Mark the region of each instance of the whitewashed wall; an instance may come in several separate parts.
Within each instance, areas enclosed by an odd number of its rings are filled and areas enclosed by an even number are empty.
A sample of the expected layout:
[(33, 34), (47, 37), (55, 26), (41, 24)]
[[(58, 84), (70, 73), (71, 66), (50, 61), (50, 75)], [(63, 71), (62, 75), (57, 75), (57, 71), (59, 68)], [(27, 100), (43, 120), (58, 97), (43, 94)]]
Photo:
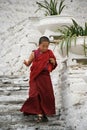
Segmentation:
[[(40, 36), (41, 36), (40, 32), (34, 27), (35, 20), (36, 21), (39, 19), (36, 17), (40, 17), (44, 16), (42, 11), (35, 13), (36, 9), (37, 9), (36, 0), (31, 0), (33, 1), (27, 0), (0, 0), (0, 62), (1, 60), (0, 67), (1, 67), (0, 72), (1, 75), (6, 74), (20, 74), (20, 70), (21, 72), (25, 71), (24, 65), (23, 67), (22, 64), (22, 60), (29, 55), (33, 45), (29, 44), (31, 42), (35, 42), (37, 43)], [(87, 19), (87, 15), (86, 10), (87, 6), (87, 2), (86, 0), (80, 1), (82, 0), (65, 0), (66, 8), (63, 10), (62, 15), (69, 15), (75, 17), (82, 25)], [(27, 47), (27, 51), (26, 49)]]
[[(37, 8), (36, 4), (36, 0), (31, 0), (33, 1), (27, 0), (0, 0), (0, 75), (18, 75), (23, 76), (24, 74), (28, 76), (29, 72), (29, 68), (25, 67), (23, 64), (23, 60), (28, 57), (32, 50), (36, 48), (35, 43), (39, 43), (38, 42), (38, 38), (42, 35), (37, 29), (34, 25), (34, 23), (38, 21), (38, 17), (40, 17), (44, 16), (42, 12), (34, 13)], [(83, 69), (77, 69), (77, 71), (69, 66), (69, 71), (65, 71), (61, 63), (62, 59), (58, 53), (58, 48), (56, 47), (54, 51), (58, 61), (58, 66), (56, 70), (51, 74), (52, 79), (55, 93), (57, 112), (59, 108), (64, 107), (63, 109), (64, 109), (66, 114), (67, 124), (71, 126), (73, 129), (78, 130), (87, 130), (86, 121), (87, 121), (86, 110), (86, 92), (87, 91), (86, 87), (87, 85), (78, 74), (82, 75), (82, 72), (84, 76), (84, 67), (80, 67)], [(66, 6), (67, 6), (62, 13), (62, 15), (67, 15), (75, 17), (78, 21), (79, 23), (83, 25), (86, 20), (87, 22), (87, 12), (86, 14), (87, 8), (87, 0), (65, 0)], [(65, 78), (61, 80), (61, 75), (64, 74), (65, 72), (65, 77), (62, 78)], [(50, 46), (52, 50), (53, 48), (54, 50), (54, 46)], [(87, 68), (85, 66), (85, 72)], [(81, 105), (79, 105), (80, 103), (80, 99), (81, 101)], [(70, 81), (68, 85), (68, 83), (69, 79)], [(79, 92), (80, 93), (82, 94), (80, 96)], [(78, 83), (81, 82), (82, 84)], [(34, 43), (31, 42), (36, 42)]]
[(74, 65), (72, 66), (68, 66), (68, 68), (63, 68), (62, 73), (60, 73), (61, 81), (60, 85), (62, 89), (61, 93), (62, 95), (62, 102), (63, 110), (64, 110), (67, 123), (67, 125), (70, 129), (71, 130), (87, 130), (87, 102), (86, 98), (87, 100), (87, 84), (84, 80), (85, 74), (87, 71), (87, 65)]

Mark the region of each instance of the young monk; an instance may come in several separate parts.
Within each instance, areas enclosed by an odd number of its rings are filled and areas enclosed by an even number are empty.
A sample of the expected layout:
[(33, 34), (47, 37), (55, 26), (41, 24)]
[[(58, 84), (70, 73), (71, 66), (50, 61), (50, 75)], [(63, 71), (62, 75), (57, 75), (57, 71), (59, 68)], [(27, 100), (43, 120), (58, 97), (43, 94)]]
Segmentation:
[(30, 75), (29, 87), (30, 85), (29, 93), (29, 98), (26, 100), (21, 109), (21, 113), (22, 112), (26, 114), (33, 114), (37, 115), (37, 120), (35, 120), (39, 123), (40, 122), (48, 121), (48, 117), (47, 119), (46, 115), (51, 115), (55, 114), (55, 100), (53, 90), (52, 84), (50, 76), (50, 72), (56, 68), (57, 64), (56, 59), (52, 51), (48, 49), (50, 42), (48, 38), (44, 36), (40, 38), (39, 43), (39, 48), (36, 50), (32, 51), (32, 52), (28, 60), (24, 60), (24, 64), (29, 67), (32, 62), (32, 65), (30, 69), (31, 70)]

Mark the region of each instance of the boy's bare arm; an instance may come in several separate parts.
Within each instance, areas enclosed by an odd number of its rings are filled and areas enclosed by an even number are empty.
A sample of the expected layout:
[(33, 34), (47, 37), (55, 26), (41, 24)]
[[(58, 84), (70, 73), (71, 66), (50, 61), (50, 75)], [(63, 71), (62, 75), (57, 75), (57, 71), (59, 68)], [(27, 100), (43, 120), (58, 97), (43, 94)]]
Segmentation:
[(29, 66), (32, 62), (34, 59), (34, 52), (32, 52), (28, 60), (24, 60), (24, 64), (27, 66)]

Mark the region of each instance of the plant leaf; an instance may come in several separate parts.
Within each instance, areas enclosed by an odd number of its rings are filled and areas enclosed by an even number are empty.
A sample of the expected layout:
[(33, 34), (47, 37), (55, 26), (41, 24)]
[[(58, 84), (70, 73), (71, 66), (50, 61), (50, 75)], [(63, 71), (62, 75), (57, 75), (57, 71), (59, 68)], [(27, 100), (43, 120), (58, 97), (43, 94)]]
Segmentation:
[(34, 12), (40, 11), (38, 10), (44, 9), (45, 13), (45, 15), (59, 15), (61, 13), (65, 6), (66, 5), (63, 5), (64, 0), (61, 0), (60, 5), (61, 3), (60, 7), (59, 11), (60, 9), (60, 13), (58, 12), (57, 8), (58, 0), (50, 0), (50, 2), (46, 1), (48, 0), (43, 0), (45, 1), (37, 2), (35, 3), (38, 5), (38, 9)]

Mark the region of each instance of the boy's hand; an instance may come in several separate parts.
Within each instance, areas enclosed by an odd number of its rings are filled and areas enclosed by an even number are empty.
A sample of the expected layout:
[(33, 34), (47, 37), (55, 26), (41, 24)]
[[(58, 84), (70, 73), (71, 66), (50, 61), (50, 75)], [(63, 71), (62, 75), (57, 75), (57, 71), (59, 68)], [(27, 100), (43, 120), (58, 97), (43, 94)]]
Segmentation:
[(34, 52), (32, 52), (31, 55), (30, 55), (28, 60), (24, 60), (24, 62), (23, 62), (26, 66), (30, 66), (30, 65), (34, 59)]
[(27, 62), (25, 59), (23, 63), (27, 66), (29, 66), (28, 60)]
[(51, 64), (52, 63), (54, 66), (55, 64), (55, 59), (54, 58), (50, 58), (49, 60)]

